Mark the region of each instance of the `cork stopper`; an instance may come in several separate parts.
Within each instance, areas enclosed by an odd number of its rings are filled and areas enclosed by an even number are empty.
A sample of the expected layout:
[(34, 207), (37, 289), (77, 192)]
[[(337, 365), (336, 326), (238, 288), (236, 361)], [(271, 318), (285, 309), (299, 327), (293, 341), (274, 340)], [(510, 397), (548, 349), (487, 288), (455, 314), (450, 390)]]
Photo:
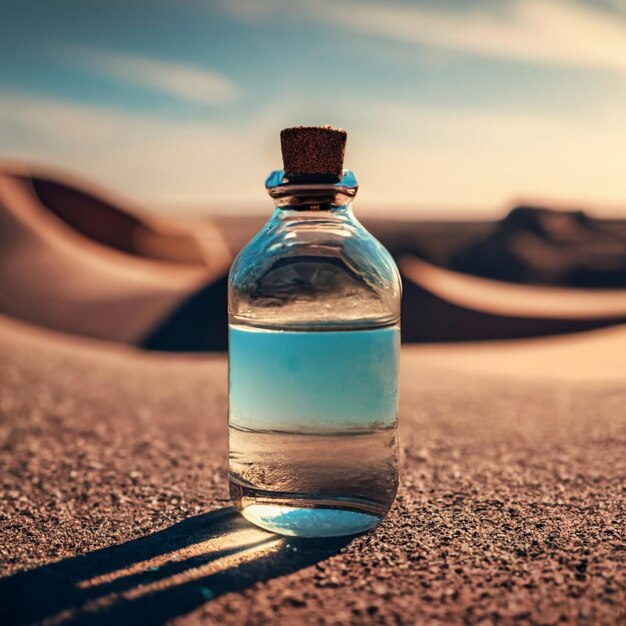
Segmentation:
[(305, 182), (309, 183), (326, 182), (337, 182), (342, 179), (343, 169), (343, 163), (347, 134), (345, 130), (328, 126), (301, 126), (281, 130), (281, 146), (285, 176), (292, 182)]

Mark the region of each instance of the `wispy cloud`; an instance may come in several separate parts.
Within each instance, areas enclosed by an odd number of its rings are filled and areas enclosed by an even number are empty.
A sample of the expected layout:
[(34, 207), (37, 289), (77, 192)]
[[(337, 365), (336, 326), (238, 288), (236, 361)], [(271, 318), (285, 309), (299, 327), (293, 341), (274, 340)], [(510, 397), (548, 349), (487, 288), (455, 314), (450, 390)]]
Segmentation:
[(314, 2), (303, 2), (299, 0), (229, 0), (229, 10), (238, 15), (249, 19), (260, 18), (277, 11), (292, 17), (312, 15), (319, 21), (397, 41), (477, 56), (626, 73), (626, 22), (616, 18), (615, 12), (576, 0), (514, 0), (504, 3), (488, 2), (462, 7), (443, 2), (438, 5), (400, 4), (391, 2), (375, 3), (370, 0), (318, 0)]
[[(351, 27), (387, 37), (490, 57), (506, 58), (545, 63), (612, 70), (626, 72), (626, 24), (597, 9), (569, 0), (518, 0), (497, 12), (479, 8), (472, 12), (454, 12), (431, 8), (361, 3), (347, 22)], [(336, 15), (345, 8), (334, 3), (323, 10)]]
[(302, 102), (284, 102), (236, 124), (229, 125), (129, 112), (18, 93), (0, 95), (0, 132), (3, 156), (50, 163), (85, 175), (154, 206), (189, 203), (201, 206), (240, 203), (261, 205), (268, 200), (261, 185), (269, 170), (280, 165), (278, 129), (295, 123), (346, 122), (350, 134), (347, 165), (357, 171), (362, 187), (358, 204), (382, 207), (405, 205), (464, 209), (469, 207), (497, 210), (514, 197), (535, 197), (621, 206), (626, 195), (626, 179), (623, 174), (624, 139), (617, 129), (626, 128), (626, 110), (608, 108), (596, 117), (576, 119), (563, 116), (432, 108), (389, 101), (338, 104), (335, 118), (322, 120), (302, 119)]
[(170, 116), (127, 111), (118, 108), (82, 103), (19, 92), (0, 91), (0, 157), (50, 165), (84, 175), (147, 203), (153, 208), (173, 203), (208, 204), (237, 201), (247, 202), (264, 199), (263, 182), (270, 168), (280, 158), (276, 132), (282, 122), (279, 108), (252, 116), (245, 121), (230, 125)]
[(481, 209), (501, 207), (514, 200), (524, 199), (612, 206), (623, 212), (626, 180), (620, 173), (620, 156), (624, 149), (623, 137), (617, 129), (626, 128), (626, 112), (617, 107), (609, 107), (597, 112), (597, 116), (581, 117), (544, 113), (470, 110), (410, 105), (389, 101), (378, 104), (370, 102), (368, 108), (370, 130), (366, 145), (361, 147), (352, 162), (364, 189), (372, 189), (378, 202), (385, 203), (385, 185), (388, 203), (408, 204), (413, 203), (426, 207), (469, 208)]
[(82, 48), (78, 50), (72, 49), (72, 56), (99, 72), (123, 81), (148, 87), (168, 94), (184, 101), (201, 104), (226, 104), (237, 99), (240, 92), (236, 84), (229, 78), (213, 70), (193, 64), (162, 60), (133, 54)]

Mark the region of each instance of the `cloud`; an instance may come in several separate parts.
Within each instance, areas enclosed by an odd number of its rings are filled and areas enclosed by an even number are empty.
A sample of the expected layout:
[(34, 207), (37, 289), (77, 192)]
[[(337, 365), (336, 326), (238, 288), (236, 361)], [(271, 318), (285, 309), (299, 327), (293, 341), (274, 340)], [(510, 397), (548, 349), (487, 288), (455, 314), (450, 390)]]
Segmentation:
[(483, 57), (626, 73), (626, 21), (616, 18), (614, 11), (572, 0), (514, 0), (504, 3), (480, 3), (463, 8), (446, 3), (424, 5), (345, 0), (318, 0), (312, 3), (295, 0), (230, 0), (230, 10), (235, 14), (248, 19), (259, 19), (278, 12), (296, 19), (308, 14), (323, 23), (397, 41)]
[(102, 73), (123, 81), (152, 88), (184, 101), (201, 104), (227, 104), (239, 98), (239, 88), (228, 78), (210, 69), (191, 64), (162, 60), (126, 53), (81, 48), (79, 51), (72, 49), (72, 57)]
[[(572, 1), (540, 0), (518, 0), (508, 5), (508, 11), (495, 13), (480, 9), (473, 12), (454, 12), (424, 7), (407, 7), (362, 3), (347, 22), (351, 28), (395, 39), (488, 57), (503, 58), (549, 64), (610, 70), (626, 72), (626, 24), (599, 10)], [(323, 11), (332, 11), (336, 17), (345, 7), (334, 4), (332, 8), (328, 5)], [(318, 15), (323, 16), (320, 8)]]
[(361, 200), (384, 206), (399, 204), (429, 207), (434, 214), (441, 208), (460, 213), (470, 208), (483, 211), (493, 210), (518, 199), (543, 199), (557, 203), (568, 202), (584, 205), (612, 207), (623, 216), (626, 194), (626, 180), (620, 172), (624, 143), (623, 134), (617, 130), (626, 128), (626, 112), (619, 108), (606, 108), (589, 117), (486, 110), (462, 110), (408, 105), (390, 101), (368, 104), (369, 133), (357, 135), (352, 143), (355, 148), (352, 162), (362, 186)]
[(0, 135), (2, 139), (0, 158), (17, 159), (61, 168), (85, 176), (146, 203), (152, 208), (174, 203), (210, 203), (234, 200), (264, 199), (263, 182), (269, 166), (280, 158), (278, 144), (273, 141), (279, 120), (260, 115), (233, 126), (184, 118), (127, 111), (111, 107), (81, 103), (17, 92), (0, 92)]
[(461, 214), (469, 208), (496, 211), (513, 198), (524, 197), (577, 201), (623, 207), (626, 196), (626, 178), (623, 174), (624, 139), (618, 129), (626, 128), (626, 110), (606, 108), (587, 118), (490, 111), (464, 111), (412, 105), (389, 100), (337, 103), (333, 119), (321, 120), (303, 116), (302, 101), (283, 101), (240, 122), (229, 124), (142, 114), (19, 93), (1, 93), (0, 98), (0, 132), (3, 156), (51, 164), (77, 173), (125, 193), (153, 209), (183, 204), (232, 210), (270, 206), (262, 185), (269, 170), (280, 166), (278, 131), (287, 125), (328, 121), (347, 126), (350, 133), (346, 165), (356, 171), (362, 187), (357, 204), (387, 212), (400, 205), (426, 207), (433, 213), (442, 208)]

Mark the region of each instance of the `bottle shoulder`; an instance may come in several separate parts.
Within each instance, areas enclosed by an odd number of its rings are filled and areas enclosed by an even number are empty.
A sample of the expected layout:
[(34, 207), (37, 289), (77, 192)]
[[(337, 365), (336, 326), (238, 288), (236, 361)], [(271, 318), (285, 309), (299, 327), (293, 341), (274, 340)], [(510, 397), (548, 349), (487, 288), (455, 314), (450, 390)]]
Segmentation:
[(261, 230), (238, 254), (232, 266), (229, 278), (229, 312), (231, 321), (264, 325), (296, 326), (317, 323), (323, 325), (380, 325), (397, 323), (400, 312), (401, 282), (395, 262), (387, 250), (350, 214), (320, 211), (313, 215), (274, 215)]

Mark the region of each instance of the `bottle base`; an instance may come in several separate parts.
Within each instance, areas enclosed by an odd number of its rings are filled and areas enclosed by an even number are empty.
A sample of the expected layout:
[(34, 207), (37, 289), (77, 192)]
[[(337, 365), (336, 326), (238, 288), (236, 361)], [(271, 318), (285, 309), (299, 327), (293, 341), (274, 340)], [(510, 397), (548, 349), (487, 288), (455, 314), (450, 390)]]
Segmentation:
[(284, 535), (308, 538), (320, 538), (353, 535), (365, 532), (372, 529), (382, 521), (382, 517), (368, 513), (338, 508), (323, 508), (293, 505), (255, 503), (240, 509), (241, 514), (250, 522), (268, 531)]
[(388, 508), (372, 502), (336, 497), (317, 497), (310, 494), (298, 494), (258, 490), (242, 483), (231, 477), (230, 485), (233, 502), (241, 514), (250, 522), (264, 529), (278, 534), (308, 538), (336, 537), (359, 534), (370, 530), (380, 524)]

